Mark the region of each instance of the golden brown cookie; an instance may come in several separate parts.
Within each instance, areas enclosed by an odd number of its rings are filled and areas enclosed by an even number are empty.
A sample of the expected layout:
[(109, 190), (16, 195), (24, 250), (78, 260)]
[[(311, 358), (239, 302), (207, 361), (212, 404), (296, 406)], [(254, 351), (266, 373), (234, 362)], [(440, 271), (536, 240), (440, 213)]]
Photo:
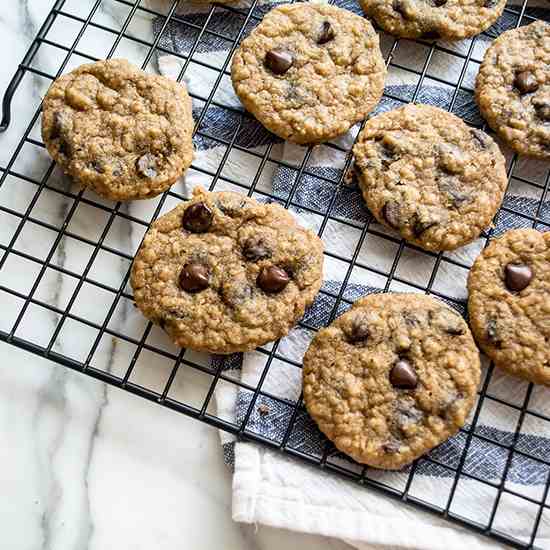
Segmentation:
[(162, 327), (178, 346), (216, 353), (227, 353), (250, 350), (287, 334), (314, 299), (322, 283), (323, 248), (321, 240), (311, 231), (301, 228), (287, 210), (276, 204), (262, 204), (246, 196), (231, 192), (208, 192), (197, 188), (191, 201), (183, 203), (153, 223), (146, 235), (133, 264), (131, 279), (135, 302), (145, 316)]
[(379, 222), (399, 232), (403, 238), (425, 249), (433, 251), (452, 250), (471, 242), (489, 225), (502, 201), (507, 182), (504, 158), (495, 142), (481, 130), (469, 128), (461, 119), (446, 111), (431, 106), (410, 104), (401, 108), (384, 113), (370, 119), (361, 132), (354, 147), (355, 165), (364, 198), (369, 208)]
[(492, 128), (518, 153), (544, 159), (550, 159), (550, 23), (539, 21), (526, 26), (508, 31), (499, 36), (486, 52), (476, 80), (476, 99), (482, 114)]
[(328, 4), (298, 3), (283, 5), (272, 10), (242, 43), (233, 58), (231, 73), (235, 90), (244, 105), (268, 130), (285, 139), (300, 144), (323, 142), (347, 132), (352, 125), (365, 118), (378, 102), (383, 92), (386, 69), (380, 52), (378, 36), (368, 21), (348, 11)]
[(458, 431), (464, 424), (475, 399), (480, 377), (480, 363), (479, 354), (467, 325), (460, 315), (438, 300), (420, 294), (374, 294), (357, 301), (352, 308), (316, 335), (303, 359), (303, 394), (307, 409), (322, 431), (339, 449), (359, 462), (383, 469), (399, 469), (438, 445)]
[(493, 240), (476, 260), (469, 274), (468, 283), (469, 298), (468, 303), (470, 323), (476, 340), (485, 353), (494, 361), (496, 366), (510, 373), (533, 382), (550, 386), (550, 233), (541, 233), (533, 229), (518, 229), (506, 232), (503, 236)]
[(113, 59), (84, 65), (56, 80), (50, 88), (44, 100), (42, 119), (42, 135), (49, 153), (65, 172), (83, 187), (89, 187), (105, 198), (116, 200), (140, 199), (154, 197), (169, 188), (188, 168), (193, 158), (191, 101), (184, 86), (163, 76), (147, 74), (124, 60)]
[(442, 39), (460, 39), (476, 35), (487, 29), (501, 16), (507, 0), (359, 0), (366, 15), (372, 18), (386, 31), (397, 36), (409, 38)]

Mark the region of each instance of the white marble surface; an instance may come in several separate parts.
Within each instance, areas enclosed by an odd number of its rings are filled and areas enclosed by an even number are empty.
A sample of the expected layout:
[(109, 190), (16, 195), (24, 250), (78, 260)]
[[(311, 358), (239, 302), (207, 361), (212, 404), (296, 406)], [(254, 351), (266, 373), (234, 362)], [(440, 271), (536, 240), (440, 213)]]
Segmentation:
[[(234, 523), (231, 519), (231, 476), (223, 464), (216, 430), (4, 344), (0, 344), (0, 547), (12, 550), (129, 548), (134, 549), (266, 549), (299, 548), (315, 550), (348, 548), (338, 541)], [(0, 87), (3, 91), (54, 0), (8, 0), (0, 5), (0, 47), (4, 53), (0, 71)], [(4, 167), (46, 87), (46, 80), (26, 76), (13, 104), (14, 121), (8, 132), (0, 137), (0, 164)], [(36, 214), (54, 224), (63, 222), (72, 202), (52, 193), (43, 193)], [(23, 321), (20, 333), (47, 342), (57, 318), (35, 312)], [(60, 305), (72, 292), (55, 276), (40, 289), (42, 299)], [(23, 153), (17, 169), (26, 174), (39, 177), (48, 160), (40, 153)], [(22, 212), (36, 188), (7, 184), (2, 191), (3, 202), (8, 194), (18, 210)], [(32, 231), (18, 239), (18, 248), (44, 254), (47, 245)], [(111, 45), (92, 32), (82, 40), (86, 51), (101, 57)], [(79, 247), (68, 243), (53, 254), (52, 261), (70, 264)], [(44, 47), (40, 54), (40, 67), (54, 71), (60, 55)], [(53, 349), (75, 352), (82, 334), (59, 338)], [(1, 281), (25, 285), (25, 273), (7, 265)], [(76, 28), (67, 24), (52, 31), (69, 46)], [(100, 8), (95, 19), (111, 23), (120, 22), (120, 13)], [(1, 218), (2, 243), (10, 239), (16, 220)], [(85, 13), (90, 0), (67, 1), (66, 10)], [(70, 222), (75, 233), (93, 231), (93, 223), (75, 220)], [(8, 324), (17, 308), (3, 297), (4, 324)], [(141, 20), (140, 32), (147, 32), (149, 21)], [(115, 345), (105, 351), (112, 361)], [(123, 312), (122, 317), (129, 324), (134, 318)], [(143, 327), (141, 319), (135, 321), (138, 330)], [(78, 257), (70, 268), (78, 269)], [(118, 53), (130, 47), (124, 43)]]

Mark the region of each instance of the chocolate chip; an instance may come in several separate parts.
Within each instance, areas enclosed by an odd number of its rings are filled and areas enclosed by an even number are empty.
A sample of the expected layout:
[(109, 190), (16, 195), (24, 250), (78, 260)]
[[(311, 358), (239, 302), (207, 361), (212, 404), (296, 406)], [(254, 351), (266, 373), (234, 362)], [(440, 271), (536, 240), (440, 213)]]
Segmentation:
[(183, 215), (182, 222), (184, 229), (194, 233), (204, 233), (209, 229), (212, 223), (213, 215), (212, 211), (204, 202), (201, 202), (190, 205), (185, 211)]
[(346, 331), (347, 340), (351, 343), (355, 344), (363, 342), (366, 342), (370, 335), (367, 319), (364, 315), (359, 315), (354, 318), (349, 326)]
[(432, 227), (438, 225), (438, 221), (433, 219), (423, 218), (417, 214), (414, 214), (412, 218), (411, 228), (413, 233), (415, 237), (419, 237), (426, 231)]
[(53, 116), (53, 123), (50, 132), (50, 139), (54, 140), (59, 138), (68, 131), (70, 130), (71, 126), (71, 121), (68, 115), (61, 111), (56, 111)]
[(440, 7), (446, 4), (447, 2), (447, 0), (433, 0), (433, 2), (436, 7)]
[(538, 89), (539, 85), (537, 80), (535, 76), (532, 72), (528, 71), (521, 71), (516, 74), (514, 81), (514, 86), (522, 95), (534, 92)]
[(491, 139), (486, 133), (479, 129), (470, 129), (470, 133), (475, 142), (481, 149), (485, 150), (490, 148), (491, 143)]
[(510, 263), (505, 266), (505, 283), (508, 289), (512, 291), (520, 291), (524, 289), (529, 285), (533, 278), (533, 272), (530, 266), (523, 264), (514, 264)]
[(234, 308), (238, 308), (251, 299), (252, 295), (252, 289), (245, 280), (231, 280), (224, 283), (220, 292), (222, 300), (226, 305)]
[(395, 418), (395, 422), (400, 431), (403, 431), (413, 424), (417, 424), (423, 417), (425, 413), (416, 407), (412, 403), (405, 401), (398, 401), (394, 411)]
[(465, 328), (461, 317), (456, 313), (446, 308), (442, 308), (435, 311), (430, 311), (429, 317), (431, 325), (442, 330), (446, 333), (455, 336), (465, 334)]
[(247, 260), (255, 262), (262, 259), (270, 258), (272, 254), (271, 250), (268, 249), (261, 240), (257, 240), (250, 238), (245, 243), (242, 251), (243, 255)]
[(179, 285), (181, 289), (191, 293), (195, 293), (203, 290), (209, 287), (210, 270), (205, 264), (195, 263), (185, 264), (180, 273), (179, 280)]
[(285, 270), (277, 266), (272, 266), (268, 267), (264, 267), (261, 271), (257, 278), (257, 285), (266, 292), (271, 293), (277, 293), (281, 291), (286, 287), (290, 280), (289, 276)]
[(405, 0), (393, 0), (392, 6), (393, 10), (401, 14), (404, 19), (413, 19), (415, 15), (411, 11), (407, 1)]
[(72, 155), (72, 149), (69, 143), (62, 137), (60, 137), (59, 140), (59, 153), (63, 155), (69, 159)]
[(472, 197), (468, 193), (461, 190), (460, 187), (461, 183), (456, 178), (450, 177), (445, 178), (441, 178), (437, 181), (438, 189), (448, 197), (453, 207), (460, 208), (464, 204), (471, 201)]
[(334, 39), (335, 35), (334, 30), (332, 26), (329, 21), (324, 21), (321, 26), (321, 28), (317, 38), (317, 44), (322, 45)]
[(500, 347), (502, 342), (497, 325), (496, 319), (489, 319), (486, 324), (486, 329), (487, 339), (492, 343)]
[(395, 229), (400, 228), (400, 211), (399, 204), (395, 201), (389, 201), (384, 204), (382, 209), (381, 214), (383, 218), (387, 223), (391, 227)]
[(293, 63), (293, 58), (292, 53), (285, 49), (277, 48), (267, 52), (264, 62), (266, 67), (274, 73), (278, 75), (284, 74), (289, 70)]
[(101, 162), (97, 160), (94, 160), (88, 164), (89, 169), (97, 173), (102, 174), (105, 172), (105, 171)]
[(149, 153), (147, 153), (138, 158), (136, 162), (136, 169), (139, 174), (144, 177), (148, 178), (152, 178), (156, 177), (157, 173), (157, 160), (155, 156)]
[(407, 359), (399, 359), (392, 368), (389, 376), (390, 382), (394, 388), (401, 389), (416, 389), (418, 382), (418, 378), (415, 369)]
[(537, 117), (544, 121), (550, 121), (550, 102), (545, 100), (541, 98), (539, 99), (535, 98), (531, 101), (535, 109)]

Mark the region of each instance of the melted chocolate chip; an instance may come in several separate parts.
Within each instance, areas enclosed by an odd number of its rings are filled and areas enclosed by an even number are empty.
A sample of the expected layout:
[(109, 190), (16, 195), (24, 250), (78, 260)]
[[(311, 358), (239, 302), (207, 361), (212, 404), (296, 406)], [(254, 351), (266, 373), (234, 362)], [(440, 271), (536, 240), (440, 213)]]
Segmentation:
[(231, 306), (229, 307), (237, 308), (241, 306), (246, 302), (252, 298), (252, 288), (244, 281), (236, 281), (232, 280), (227, 282), (223, 285), (220, 293), (222, 299), (225, 304)]
[(400, 228), (400, 208), (398, 203), (394, 201), (389, 201), (384, 204), (382, 209), (381, 214), (383, 218), (387, 223), (391, 227), (395, 229)]
[(195, 293), (203, 290), (209, 287), (210, 270), (206, 265), (198, 263), (191, 263), (184, 265), (180, 273), (179, 280), (179, 285), (181, 289), (190, 293)]
[(447, 2), (447, 0), (433, 0), (433, 4), (437, 7), (440, 7), (446, 4)]
[(268, 267), (264, 267), (261, 271), (257, 278), (257, 285), (263, 290), (268, 293), (277, 293), (282, 291), (290, 281), (290, 278), (287, 272), (283, 269), (277, 266), (272, 266)]
[(69, 143), (62, 137), (60, 137), (59, 140), (59, 153), (63, 155), (69, 159), (72, 155), (72, 149)]
[(411, 225), (412, 231), (415, 237), (419, 237), (426, 231), (434, 226), (438, 225), (438, 221), (431, 219), (424, 219), (419, 216), (415, 214), (412, 219), (412, 223)]
[(523, 95), (529, 93), (535, 92), (539, 86), (538, 82), (535, 76), (532, 72), (526, 70), (519, 72), (515, 75), (514, 83), (514, 87)]
[(101, 162), (97, 160), (94, 160), (88, 164), (89, 169), (97, 173), (102, 174), (105, 172), (105, 171)]
[(329, 21), (324, 21), (321, 26), (321, 28), (317, 38), (317, 44), (323, 45), (330, 41), (334, 39), (335, 35), (334, 30), (332, 26)]
[(212, 211), (204, 202), (201, 202), (190, 205), (185, 211), (183, 215), (182, 222), (183, 228), (193, 233), (204, 233), (209, 229), (212, 223), (213, 215)]
[(268, 51), (264, 59), (265, 66), (275, 74), (280, 75), (285, 74), (289, 70), (292, 65), (294, 60), (291, 52), (285, 49), (278, 48)]
[(460, 208), (464, 204), (471, 201), (472, 197), (466, 192), (460, 189), (460, 182), (456, 178), (450, 177), (439, 179), (437, 183), (439, 190), (447, 196), (450, 201), (452, 206), (456, 208)]
[(350, 326), (346, 332), (347, 340), (353, 344), (357, 344), (362, 342), (366, 342), (370, 335), (367, 319), (363, 314), (354, 318)]
[(544, 121), (550, 121), (550, 102), (546, 101), (543, 99), (534, 98), (532, 101), (533, 106), (536, 112), (538, 118)]
[(510, 263), (505, 266), (505, 282), (506, 286), (509, 290), (518, 292), (526, 288), (532, 280), (534, 275), (531, 267), (525, 264), (514, 264)]
[(392, 368), (390, 372), (390, 382), (394, 388), (401, 389), (416, 389), (418, 382), (418, 378), (415, 369), (407, 359), (399, 359)]
[(394, 416), (394, 422), (401, 433), (406, 432), (407, 428), (414, 424), (417, 424), (423, 418), (424, 414), (421, 410), (414, 406), (413, 402), (405, 401), (398, 401), (395, 407)]
[(250, 261), (255, 262), (262, 259), (270, 258), (272, 254), (271, 250), (264, 245), (263, 241), (250, 238), (245, 243), (243, 247), (242, 253), (245, 258)]
[(486, 133), (479, 129), (470, 129), (470, 133), (475, 142), (478, 147), (484, 150), (489, 149), (491, 143), (491, 139)]
[(50, 132), (50, 139), (57, 139), (70, 130), (71, 124), (69, 117), (62, 111), (56, 111), (53, 116), (53, 123)]
[(157, 176), (157, 160), (155, 156), (149, 153), (147, 153), (138, 158), (136, 162), (136, 169), (139, 174), (144, 177), (149, 178), (153, 178)]
[(483, 4), (483, 7), (486, 8), (491, 9), (497, 6), (498, 2), (498, 0), (485, 0)]
[(393, 0), (392, 5), (393, 10), (400, 14), (404, 19), (411, 19), (412, 15), (410, 9), (406, 0)]

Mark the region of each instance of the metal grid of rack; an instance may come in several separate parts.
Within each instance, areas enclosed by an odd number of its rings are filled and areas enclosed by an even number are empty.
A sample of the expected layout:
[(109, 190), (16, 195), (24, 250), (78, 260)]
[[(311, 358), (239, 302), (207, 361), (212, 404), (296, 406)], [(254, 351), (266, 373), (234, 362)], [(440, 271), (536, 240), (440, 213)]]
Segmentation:
[[(185, 199), (175, 188), (160, 197), (143, 216), (136, 215), (121, 203), (113, 204), (70, 187), (47, 157), (39, 135), (40, 109), (39, 105), (5, 165), (1, 167), (0, 190), (16, 184), (26, 188), (22, 200), (13, 205), (0, 192), (0, 214), (10, 220), (8, 236), (1, 241), (0, 271), (9, 272), (10, 262), (25, 266), (29, 273), (26, 288), (0, 274), (0, 291), (5, 310), (0, 339), (119, 388), (232, 433), (244, 439), (256, 441), (353, 480), (393, 498), (418, 507), (519, 548), (537, 548), (541, 522), (550, 519), (550, 507), (547, 500), (550, 483), (550, 459), (534, 454), (520, 441), (529, 422), (544, 424), (550, 421), (548, 410), (539, 409), (540, 389), (520, 381), (516, 398), (498, 395), (500, 374), (487, 367), (472, 419), (457, 437), (460, 442), (455, 461), (442, 460), (435, 451), (399, 474), (378, 472), (346, 460), (326, 441), (320, 455), (310, 454), (292, 438), (297, 423), (304, 422), (305, 414), (301, 397), (289, 401), (265, 390), (264, 383), (271, 369), (282, 363), (300, 369), (300, 361), (287, 357), (277, 342), (256, 352), (265, 359), (259, 382), (253, 386), (233, 377), (220, 361), (211, 362), (187, 350), (177, 350), (161, 338), (156, 327), (142, 319), (126, 332), (111, 324), (124, 302), (124, 319), (129, 320), (127, 305), (133, 303), (128, 281), (134, 246), (123, 249), (110, 243), (110, 235), (118, 226), (131, 225), (140, 236), (169, 203)], [(211, 189), (230, 188), (268, 200), (276, 200), (291, 208), (298, 205), (296, 197), (304, 178), (314, 175), (325, 183), (331, 194), (326, 209), (298, 206), (319, 219), (318, 232), (322, 238), (329, 224), (346, 224), (358, 234), (354, 250), (345, 255), (327, 248), (327, 260), (340, 262), (345, 277), (337, 290), (325, 286), (320, 293), (331, 305), (326, 324), (350, 303), (346, 290), (355, 268), (377, 275), (384, 291), (393, 289), (395, 282), (413, 291), (426, 292), (461, 306), (461, 298), (438, 291), (439, 272), (458, 273), (464, 278), (471, 263), (461, 255), (426, 253), (386, 232), (367, 215), (364, 222), (346, 219), (335, 207), (350, 189), (343, 172), (333, 179), (311, 173), (309, 161), (313, 148), (305, 149), (299, 163), (287, 165), (295, 176), (290, 190), (283, 200), (258, 186), (265, 170), (286, 164), (273, 153), (278, 140), (267, 136), (262, 148), (248, 148), (242, 137), (254, 122), (247, 113), (218, 99), (216, 93), (223, 79), (228, 78), (230, 58), (240, 41), (260, 19), (265, 9), (254, 1), (246, 8), (212, 4), (198, 18), (179, 13), (177, 0), (164, 2), (157, 11), (139, 0), (91, 0), (87, 2), (56, 1), (5, 93), (1, 130), (8, 129), (12, 99), (25, 78), (42, 83), (42, 92), (60, 74), (81, 63), (97, 59), (97, 54), (87, 52), (85, 34), (98, 31), (109, 46), (103, 57), (119, 56), (122, 43), (136, 44), (141, 66), (152, 71), (157, 54), (170, 54), (180, 59), (180, 81), (190, 70), (205, 70), (214, 75), (207, 96), (191, 92), (195, 106), (195, 139), (215, 144), (222, 152), (214, 169), (194, 164), (191, 170), (202, 175)], [(472, 94), (464, 82), (468, 71), (479, 65), (475, 37), (464, 50), (447, 44), (401, 40), (386, 36), (384, 55), (389, 69), (411, 74), (415, 82), (409, 98), (396, 97), (389, 86), (384, 97), (396, 103), (422, 101), (423, 83), (430, 78), (450, 88), (447, 110), (454, 111), (462, 96)], [(542, 162), (535, 170), (536, 177), (526, 176), (526, 162), (515, 157), (508, 159), (509, 192), (526, 188), (534, 199), (532, 210), (505, 203), (497, 216), (513, 216), (519, 225), (548, 229), (550, 221), (542, 212), (550, 183), (550, 168)], [(290, 411), (281, 436), (274, 439), (255, 429), (252, 419), (263, 397), (280, 403)], [(536, 497), (510, 488), (508, 475), (517, 457), (548, 469)], [(249, 394), (248, 407), (242, 419), (228, 419), (218, 415), (212, 399), (217, 385), (223, 382)], [(470, 455), (479, 443), (506, 451), (506, 458), (491, 482), (476, 474)], [(467, 517), (455, 511), (456, 500), (476, 497), (463, 486), (478, 483), (493, 494), (492, 505), (475, 517)], [(449, 482), (438, 500), (416, 489), (415, 476), (424, 463), (439, 469)], [(510, 420), (509, 436), (498, 439), (482, 430), (484, 403), (496, 404)], [(512, 502), (528, 510), (525, 520), (530, 522), (529, 537), (518, 537), (499, 521), (500, 511)], [(250, 178), (238, 179), (223, 171), (234, 150), (256, 158), (257, 169)], [(385, 266), (370, 265), (359, 252), (371, 241), (391, 242), (393, 253)], [(421, 256), (430, 260), (430, 269), (423, 280), (412, 281), (402, 277), (399, 264)], [(191, 46), (183, 55), (166, 46), (163, 37), (175, 25), (183, 27), (193, 38)], [(438, 55), (451, 57), (462, 66), (452, 83), (431, 72), (431, 63)], [(229, 51), (222, 64), (213, 64), (196, 55), (207, 40), (224, 41)], [(93, 238), (73, 230), (71, 223), (87, 209), (103, 220)], [(55, 323), (45, 339), (25, 330), (26, 319), (41, 312), (54, 317)], [(53, 304), (41, 290), (52, 276), (71, 282), (63, 304)], [(68, 241), (89, 251), (85, 261), (60, 265), (57, 260), (62, 243)], [(232, 128), (219, 132), (204, 125), (208, 110), (215, 107), (231, 113)], [(537, 13), (524, 4), (507, 6), (505, 15), (518, 26), (535, 20)], [(101, 359), (106, 343), (127, 353), (123, 371), (115, 371)], [(46, 195), (63, 202), (62, 225), (48, 219), (39, 206)], [(418, 68), (400, 63), (400, 47), (416, 44), (425, 53)], [(97, 292), (107, 298), (97, 319), (80, 306)], [(117, 29), (95, 17), (107, 4), (123, 16)], [(210, 23), (226, 13), (239, 16), (240, 26), (225, 32)], [(100, 259), (116, 263), (125, 275), (108, 279), (95, 268)], [(72, 42), (64, 43), (54, 40), (56, 25), (71, 25), (76, 28)], [(153, 362), (158, 375), (156, 383), (144, 382), (136, 375), (144, 364)], [(31, 229), (50, 235), (48, 240), (39, 243), (40, 252), (22, 237)], [(57, 343), (68, 333), (77, 335), (87, 353)], [(134, 21), (138, 16), (149, 18), (153, 39), (141, 33)], [(183, 372), (199, 378), (198, 386), (184, 382), (185, 392), (174, 391)], [(335, 143), (324, 144), (345, 156), (345, 167), (351, 167), (351, 151)], [(42, 67), (43, 51), (59, 60), (54, 70)], [(299, 326), (312, 332), (319, 327), (306, 317)], [(35, 163), (43, 170), (26, 170)], [(484, 242), (491, 237), (493, 229), (484, 234)]]

